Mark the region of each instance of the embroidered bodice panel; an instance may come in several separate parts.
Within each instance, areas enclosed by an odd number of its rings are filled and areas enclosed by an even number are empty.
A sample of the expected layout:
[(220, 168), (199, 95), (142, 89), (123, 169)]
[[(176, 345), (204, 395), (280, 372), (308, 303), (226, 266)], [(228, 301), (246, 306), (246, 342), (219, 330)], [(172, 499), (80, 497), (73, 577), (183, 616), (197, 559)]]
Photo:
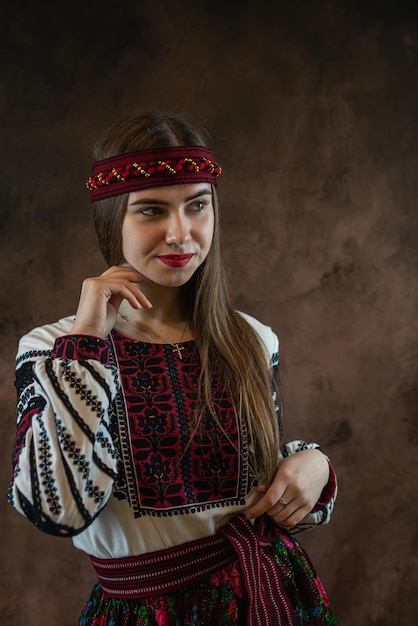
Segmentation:
[(117, 443), (121, 461), (113, 492), (116, 497), (129, 499), (135, 515), (173, 515), (181, 512), (192, 513), (207, 507), (243, 502), (248, 490), (247, 447), (232, 404), (226, 395), (220, 375), (212, 378), (212, 401), (219, 423), (207, 412), (197, 415), (197, 390), (200, 367), (197, 350), (194, 341), (181, 343), (181, 359), (176, 348), (169, 344), (153, 344), (134, 341), (114, 331), (113, 339), (123, 390), (124, 410), (119, 410), (114, 430), (119, 438)]

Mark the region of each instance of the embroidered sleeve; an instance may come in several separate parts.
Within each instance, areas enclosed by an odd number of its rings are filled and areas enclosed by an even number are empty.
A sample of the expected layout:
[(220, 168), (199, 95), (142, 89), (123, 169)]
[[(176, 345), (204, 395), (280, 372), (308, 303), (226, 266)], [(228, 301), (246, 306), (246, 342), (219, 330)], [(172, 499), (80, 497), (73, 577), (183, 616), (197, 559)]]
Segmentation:
[(95, 337), (75, 336), (64, 336), (42, 346), (38, 333), (37, 340), (33, 342), (35, 349), (27, 349), (30, 345), (30, 334), (22, 339), (17, 361), (16, 375), (17, 403), (17, 429), (12, 463), (13, 473), (9, 491), (9, 502), (39, 528), (47, 533), (63, 536), (74, 535), (86, 528), (102, 509), (110, 495), (116, 474), (117, 460), (109, 428), (109, 410), (117, 391), (116, 370), (109, 365), (109, 346), (107, 341)]
[[(332, 513), (337, 495), (338, 489), (337, 481), (335, 472), (331, 464), (328, 459), (329, 467), (329, 477), (328, 482), (325, 486), (318, 501), (312, 511), (296, 526), (292, 528), (291, 533), (294, 534), (313, 528), (315, 526), (328, 523)], [(285, 458), (302, 450), (313, 449), (321, 449), (319, 445), (315, 443), (309, 443), (299, 440), (295, 440), (281, 446), (279, 458)]]

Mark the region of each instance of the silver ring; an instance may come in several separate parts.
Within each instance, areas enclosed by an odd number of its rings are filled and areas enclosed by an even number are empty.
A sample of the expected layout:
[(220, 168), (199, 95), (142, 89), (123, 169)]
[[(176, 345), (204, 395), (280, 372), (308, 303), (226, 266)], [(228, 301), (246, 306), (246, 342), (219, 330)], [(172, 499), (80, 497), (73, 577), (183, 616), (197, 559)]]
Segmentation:
[(288, 502), (287, 502), (281, 497), (279, 498), (279, 502), (282, 506), (283, 504), (283, 507), (287, 506)]

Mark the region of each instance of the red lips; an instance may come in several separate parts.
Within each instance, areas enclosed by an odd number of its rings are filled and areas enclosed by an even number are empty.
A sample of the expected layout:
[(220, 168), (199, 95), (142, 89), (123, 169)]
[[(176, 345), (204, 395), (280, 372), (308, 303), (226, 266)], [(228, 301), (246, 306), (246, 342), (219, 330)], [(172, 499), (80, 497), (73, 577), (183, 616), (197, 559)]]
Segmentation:
[(194, 256), (194, 253), (187, 254), (178, 254), (160, 255), (158, 258), (166, 265), (170, 267), (185, 267), (191, 260)]

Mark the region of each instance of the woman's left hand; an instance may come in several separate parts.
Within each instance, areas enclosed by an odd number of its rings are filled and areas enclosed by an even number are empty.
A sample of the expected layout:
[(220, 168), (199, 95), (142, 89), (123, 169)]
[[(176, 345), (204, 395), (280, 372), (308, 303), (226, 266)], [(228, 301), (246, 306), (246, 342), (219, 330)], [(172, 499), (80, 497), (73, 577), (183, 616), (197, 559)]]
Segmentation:
[(298, 524), (307, 514), (311, 512), (320, 497), (322, 491), (329, 479), (329, 466), (328, 461), (324, 454), (318, 449), (311, 449), (298, 452), (280, 461), (275, 477), (269, 487), (259, 486), (259, 491), (264, 494), (257, 503), (248, 510), (246, 515), (247, 519), (253, 519), (265, 513), (271, 517), (276, 523), (288, 529)]

